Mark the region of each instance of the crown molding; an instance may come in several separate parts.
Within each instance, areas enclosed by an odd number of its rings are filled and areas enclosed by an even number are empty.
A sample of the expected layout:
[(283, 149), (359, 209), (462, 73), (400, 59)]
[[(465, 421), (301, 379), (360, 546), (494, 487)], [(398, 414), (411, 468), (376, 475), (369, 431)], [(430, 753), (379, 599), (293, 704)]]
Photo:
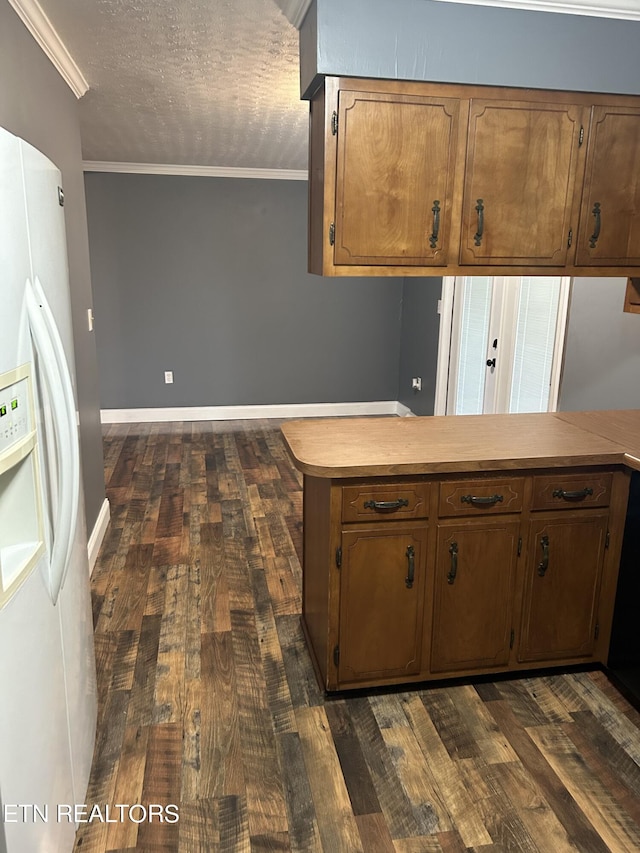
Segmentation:
[(640, 20), (640, 3), (636, 0), (584, 0), (438, 0), (438, 2), (446, 2), (463, 3), (467, 5), (477, 5), (536, 11), (540, 11), (628, 20)]
[(247, 178), (259, 179), (308, 181), (308, 172), (304, 170), (270, 169), (256, 168), (226, 167), (187, 165), (136, 163), (101, 161), (83, 161), (83, 168), (84, 172), (102, 172), (136, 174), (211, 177)]
[(312, 4), (312, 0), (276, 0), (277, 4), (281, 9), (287, 18), (295, 27), (299, 29), (307, 12)]
[(31, 34), (78, 99), (82, 97), (89, 88), (89, 84), (71, 56), (46, 14), (36, 0), (8, 0), (11, 5)]

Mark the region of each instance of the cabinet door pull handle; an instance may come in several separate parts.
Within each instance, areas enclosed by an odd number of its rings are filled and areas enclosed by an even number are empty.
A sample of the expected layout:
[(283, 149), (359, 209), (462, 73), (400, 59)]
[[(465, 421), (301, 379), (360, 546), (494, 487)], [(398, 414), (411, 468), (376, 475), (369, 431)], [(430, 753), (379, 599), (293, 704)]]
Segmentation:
[(379, 512), (393, 511), (402, 507), (408, 507), (409, 503), (408, 499), (399, 498), (399, 499), (392, 501), (379, 501), (373, 500), (365, 501), (364, 506), (365, 509), (372, 509)]
[(548, 568), (549, 562), (549, 539), (548, 535), (543, 535), (540, 540), (540, 544), (542, 549), (542, 559), (538, 565), (537, 569), (539, 577), (544, 577)]
[(409, 545), (406, 550), (406, 554), (408, 562), (408, 573), (405, 582), (406, 587), (410, 589), (413, 587), (415, 572), (415, 550), (413, 546)]
[(478, 215), (477, 220), (477, 231), (474, 237), (475, 246), (481, 246), (484, 227), (484, 206), (483, 199), (478, 199), (475, 209)]
[(463, 495), (460, 499), (462, 503), (468, 503), (472, 505), (492, 505), (503, 501), (503, 495), (495, 494), (493, 495), (484, 497), (471, 495)]
[(593, 495), (593, 489), (589, 487), (582, 488), (584, 489), (573, 491), (566, 491), (562, 489), (555, 489), (552, 493), (553, 498), (561, 498), (565, 500), (580, 500), (588, 496)]
[(433, 228), (432, 233), (429, 239), (431, 248), (435, 249), (437, 246), (440, 224), (440, 214), (441, 212), (439, 200), (434, 200), (432, 210), (434, 216), (433, 221)]
[(454, 540), (451, 544), (449, 548), (449, 552), (451, 556), (451, 564), (450, 569), (447, 575), (447, 580), (448, 584), (453, 584), (455, 580), (457, 574), (458, 556), (458, 545)]
[(595, 219), (594, 230), (592, 236), (591, 234), (589, 245), (591, 249), (596, 248), (597, 242), (599, 238), (601, 229), (601, 206), (599, 202), (595, 202), (592, 213)]

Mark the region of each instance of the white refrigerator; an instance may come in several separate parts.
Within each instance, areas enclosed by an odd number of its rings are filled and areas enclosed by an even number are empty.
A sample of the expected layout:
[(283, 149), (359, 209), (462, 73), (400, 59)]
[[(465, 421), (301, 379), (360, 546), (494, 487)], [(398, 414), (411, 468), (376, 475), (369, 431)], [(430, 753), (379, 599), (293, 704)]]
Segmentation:
[(68, 853), (73, 847), (76, 827), (66, 806), (85, 803), (95, 737), (96, 715), (96, 686), (86, 529), (81, 488), (72, 333), (61, 173), (42, 153), (0, 127), (0, 850), (9, 853)]

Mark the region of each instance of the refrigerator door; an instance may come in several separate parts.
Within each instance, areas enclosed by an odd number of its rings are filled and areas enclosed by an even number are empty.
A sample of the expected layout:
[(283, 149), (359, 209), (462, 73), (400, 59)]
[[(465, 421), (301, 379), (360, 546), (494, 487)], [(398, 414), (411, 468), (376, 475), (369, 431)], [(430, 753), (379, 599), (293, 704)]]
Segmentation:
[[(49, 554), (45, 555), (0, 609), (0, 799), (8, 819), (0, 826), (0, 850), (4, 844), (8, 853), (44, 852), (72, 853), (76, 826), (66, 820), (57, 820), (57, 805), (84, 802), (95, 736), (96, 704), (95, 669), (85, 528), (81, 497), (76, 485), (74, 501), (78, 522), (67, 533), (65, 551), (71, 555), (62, 570), (64, 580), (55, 606), (51, 597)], [(51, 432), (53, 406), (50, 399), (63, 395), (63, 389), (52, 386), (48, 400), (38, 373), (38, 357), (34, 353), (25, 305), (26, 282), (40, 281), (70, 364), (73, 360), (63, 208), (58, 203), (59, 172), (44, 156), (0, 127), (0, 298), (3, 326), (0, 338), (0, 373), (27, 364), (36, 392), (37, 451), (40, 456), (40, 479), (44, 486), (42, 500), (51, 534), (44, 537), (50, 547), (55, 538), (59, 506), (58, 469), (68, 467), (52, 453), (56, 440)], [(0, 473), (0, 493), (6, 485), (9, 479)], [(66, 417), (75, 427), (75, 411)]]
[[(69, 290), (65, 224), (61, 175), (56, 166), (38, 150), (21, 141), (25, 186), (26, 208), (34, 286), (40, 288), (54, 327), (50, 332), (54, 340), (58, 336), (60, 347), (54, 344), (61, 381), (60, 415), (53, 415), (47, 427), (48, 432), (61, 417), (71, 444), (65, 470), (57, 473), (58, 479), (50, 482), (49, 493), (61, 494), (61, 485), (70, 484), (63, 497), (72, 501), (69, 531), (59, 531), (67, 539), (66, 564), (54, 580), (54, 590), (62, 584), (57, 603), (64, 659), (66, 693), (75, 802), (84, 802), (91, 766), (96, 727), (97, 697), (86, 527), (81, 483), (77, 423), (77, 405), (74, 398), (75, 383), (71, 304)], [(60, 508), (52, 499), (48, 514), (54, 518)]]

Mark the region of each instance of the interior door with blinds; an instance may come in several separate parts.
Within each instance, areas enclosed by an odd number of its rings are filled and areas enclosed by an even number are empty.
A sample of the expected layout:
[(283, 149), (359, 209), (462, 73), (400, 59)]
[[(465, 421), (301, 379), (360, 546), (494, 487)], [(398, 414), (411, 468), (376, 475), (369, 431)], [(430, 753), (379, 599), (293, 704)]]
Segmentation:
[(446, 410), (447, 414), (511, 413), (554, 411), (557, 407), (570, 284), (570, 278), (554, 276), (528, 276), (508, 277), (486, 276), (465, 276), (454, 278)]

